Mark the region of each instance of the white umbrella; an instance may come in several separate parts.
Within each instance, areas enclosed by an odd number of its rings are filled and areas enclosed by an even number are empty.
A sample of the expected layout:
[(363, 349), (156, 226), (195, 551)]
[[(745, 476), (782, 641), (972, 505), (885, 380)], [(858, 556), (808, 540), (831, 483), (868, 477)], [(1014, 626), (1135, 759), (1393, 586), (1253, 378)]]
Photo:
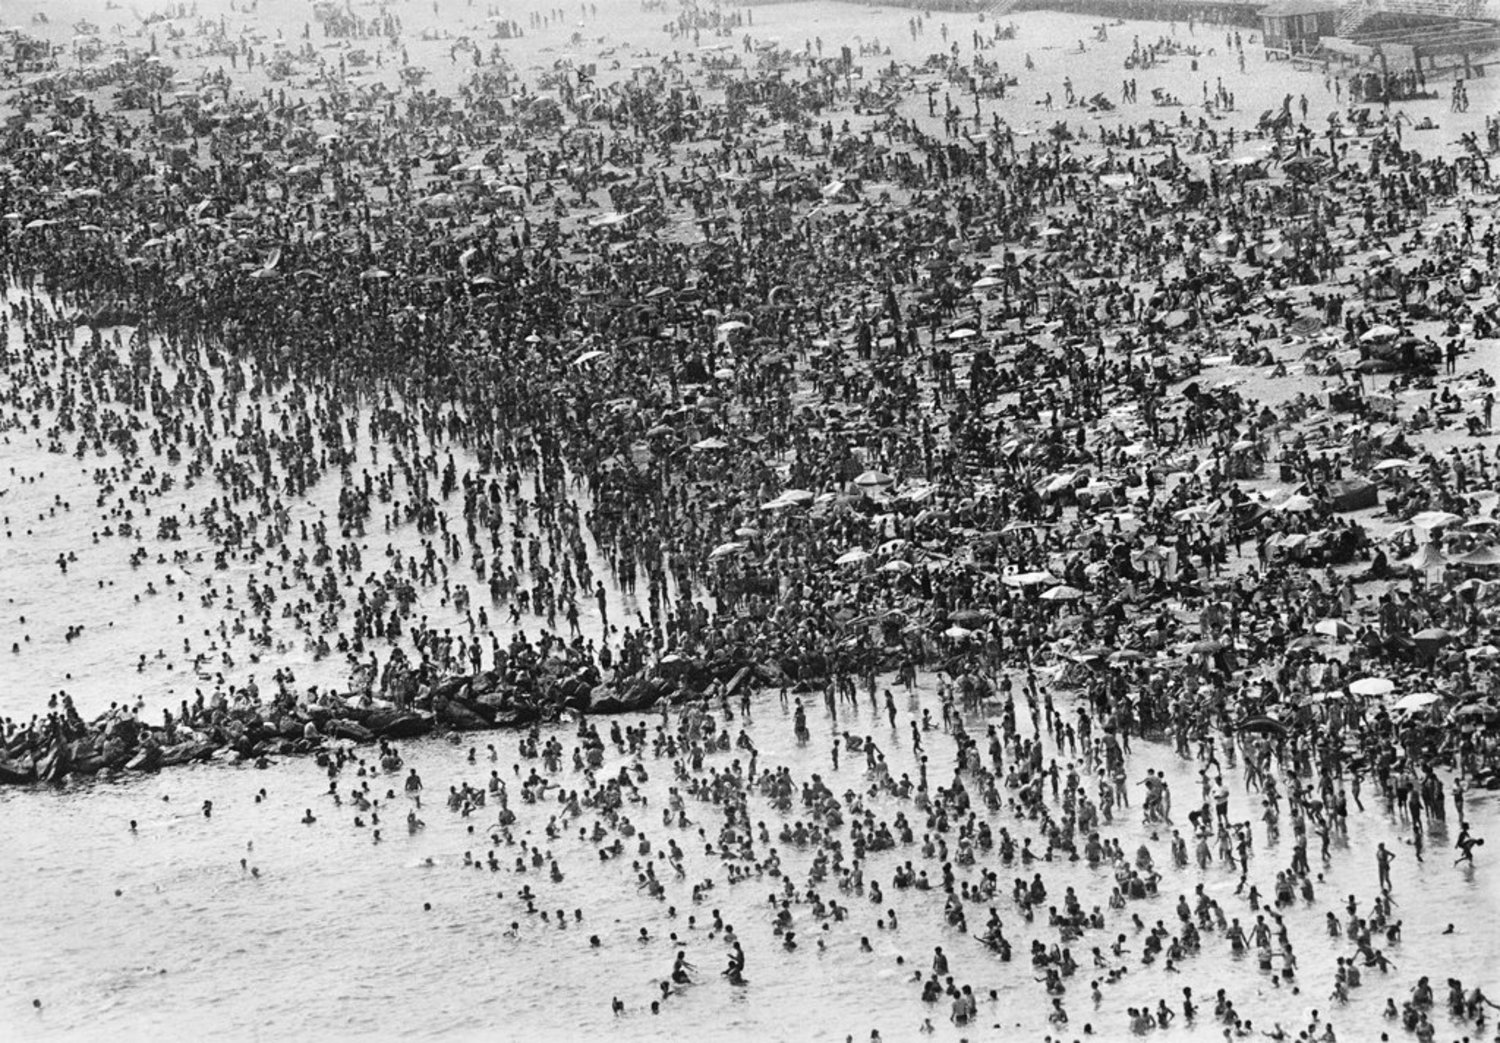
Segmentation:
[(1057, 578), (1047, 571), (1030, 571), (1007, 574), (1002, 577), (1002, 583), (1011, 586), (1030, 586), (1048, 583), (1057, 583)]
[(1361, 341), (1373, 342), (1398, 336), (1399, 330), (1387, 324), (1377, 324), (1361, 335)]
[(961, 626), (954, 625), (943, 631), (943, 636), (956, 639), (970, 637), (973, 632)]
[(894, 480), (891, 476), (876, 470), (867, 470), (855, 478), (855, 484), (862, 487), (878, 487), (892, 485)]
[(739, 330), (748, 328), (745, 323), (737, 320), (732, 320), (721, 323), (716, 327), (716, 331), (721, 334), (732, 332)]
[(1390, 679), (1378, 677), (1366, 677), (1353, 682), (1348, 686), (1351, 693), (1362, 696), (1378, 697), (1388, 694), (1394, 690), (1395, 686)]
[(897, 559), (884, 563), (877, 571), (893, 573), (901, 573), (908, 572), (912, 569), (912, 565), (908, 561)]
[(1421, 512), (1411, 518), (1410, 523), (1415, 527), (1430, 530), (1454, 523), (1461, 520), (1460, 516), (1447, 511), (1434, 510)]
[(591, 350), (583, 353), (574, 359), (572, 364), (576, 366), (585, 364), (593, 360), (604, 356), (606, 353), (601, 350)]
[(971, 328), (966, 327), (962, 327), (949, 332), (948, 339), (953, 340), (962, 340), (977, 336), (977, 331)]
[(842, 565), (856, 564), (867, 560), (871, 555), (860, 547), (846, 552), (835, 560), (835, 564)]
[(816, 494), (808, 490), (793, 488), (782, 491), (778, 499), (791, 503), (801, 503), (811, 501), (816, 498)]
[(1048, 481), (1043, 490), (1048, 493), (1055, 493), (1072, 485), (1076, 477), (1076, 472), (1069, 472), (1057, 475)]
[(1392, 705), (1392, 709), (1401, 712), (1411, 712), (1421, 709), (1439, 701), (1442, 697), (1438, 693), (1432, 692), (1415, 692), (1404, 696)]
[(1447, 559), (1436, 542), (1427, 542), (1412, 557), (1401, 563), (1407, 566), (1424, 571), (1428, 570), (1439, 569), (1447, 564)]
[(1085, 596), (1083, 590), (1064, 584), (1045, 590), (1040, 597), (1044, 600), (1054, 601), (1063, 600), (1076, 600)]
[(1316, 633), (1323, 634), (1341, 641), (1347, 640), (1354, 635), (1355, 631), (1351, 625), (1342, 619), (1328, 618), (1317, 621), (1313, 628)]
[(1457, 559), (1460, 564), (1478, 566), (1489, 566), (1500, 565), (1500, 549), (1492, 546), (1485, 546), (1466, 553)]
[(745, 544), (731, 540), (714, 548), (710, 553), (709, 558), (715, 560), (728, 556), (744, 549)]
[(728, 445), (721, 439), (714, 437), (710, 437), (699, 441), (693, 444), (692, 448), (699, 451), (720, 450), (728, 448)]

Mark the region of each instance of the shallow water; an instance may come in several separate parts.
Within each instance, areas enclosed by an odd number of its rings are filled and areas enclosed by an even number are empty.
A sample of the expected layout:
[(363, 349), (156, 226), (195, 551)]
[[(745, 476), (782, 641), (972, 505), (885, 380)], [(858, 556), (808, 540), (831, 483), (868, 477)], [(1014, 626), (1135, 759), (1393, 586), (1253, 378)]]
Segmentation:
[[(823, 936), (804, 908), (796, 909), (801, 950), (787, 956), (771, 933), (770, 879), (730, 885), (690, 832), (663, 829), (658, 817), (672, 775), (668, 763), (648, 759), (647, 806), (629, 813), (659, 848), (672, 835), (687, 853), (684, 881), (659, 862), (677, 918), (636, 891), (630, 856), (600, 866), (592, 844), (566, 835), (549, 844), (542, 832), (555, 806), (518, 804), (517, 838), (536, 838), (557, 857), (566, 879), (554, 886), (542, 872), (514, 873), (512, 849), (501, 851), (502, 872), (462, 868), (466, 850), (482, 857), (492, 807), (466, 821), (439, 805), (447, 784), (488, 777), (486, 743), (495, 742), (505, 778), (516, 758), (509, 735), (476, 735), (478, 766), (441, 738), (409, 743), (402, 752), (427, 782), (426, 831), (407, 836), (404, 795), (391, 802), (379, 846), (326, 798), (323, 774), (311, 762), (287, 761), (265, 771), (209, 765), (116, 783), (73, 784), (60, 791), (0, 791), (0, 819), (19, 841), (0, 865), (0, 889), (27, 899), (9, 904), (2, 919), (14, 951), (29, 954), (0, 984), (0, 1012), (28, 1038), (217, 1034), (232, 1038), (480, 1035), (556, 1039), (606, 1032), (621, 1038), (704, 1038), (837, 1039), (879, 1028), (886, 1039), (911, 1038), (924, 1014), (933, 1014), (938, 1038), (958, 1038), (943, 1008), (924, 1012), (908, 977), (944, 945), (957, 981), (1000, 993), (968, 1036), (983, 1038), (992, 1024), (1039, 1039), (1047, 1004), (1023, 955), (1032, 937), (1056, 940), (1043, 924), (1026, 925), (1007, 898), (995, 902), (1019, 955), (1006, 965), (942, 922), (942, 892), (897, 891), (888, 884), (895, 865), (920, 853), (902, 848), (870, 856), (866, 879), (880, 881), (901, 928), (883, 933), (873, 923), (884, 912), (857, 895), (836, 895), (852, 912)], [(1374, 893), (1374, 844), (1396, 831), (1371, 802), (1371, 814), (1353, 817), (1347, 848), (1337, 843), (1315, 906), (1287, 911), (1303, 995), (1277, 988), (1213, 934), (1177, 976), (1137, 964), (1093, 1011), (1084, 966), (1065, 997), (1075, 1035), (1088, 1020), (1105, 1039), (1124, 1035), (1124, 1010), (1193, 988), (1201, 1005), (1221, 986), (1256, 1025), (1296, 1025), (1313, 1008), (1327, 1011), (1333, 958), (1352, 949), (1323, 933), (1323, 911), (1353, 893), (1365, 908)], [(1328, 1014), (1343, 1039), (1376, 1039), (1385, 995), (1403, 998), (1418, 975), (1481, 981), (1500, 964), (1500, 942), (1487, 927), (1499, 910), (1489, 866), (1454, 870), (1451, 851), (1435, 837), (1425, 865), (1399, 854), (1394, 894), (1406, 931), (1388, 978), (1371, 970), (1353, 1004)], [(1173, 923), (1176, 897), (1201, 881), (1232, 917), (1253, 921), (1228, 869), (1172, 870), (1164, 837), (1152, 846), (1164, 875), (1160, 896), (1108, 915), (1110, 927), (1073, 945), (1081, 962), (1120, 932), (1135, 937), (1128, 916)], [(772, 695), (756, 702), (752, 727), (765, 766), (786, 765), (800, 778), (819, 770), (838, 791), (868, 784), (846, 754), (837, 774), (829, 763), (830, 725), (814, 712), (812, 743), (796, 747), (787, 714)], [(1037, 863), (1053, 899), (1073, 885), (1087, 908), (1106, 902), (1113, 881), (1082, 864)], [(1137, 742), (1130, 775), (1166, 769), (1181, 807), (1195, 792), (1196, 769), (1162, 747)], [(704, 929), (715, 908), (741, 933), (751, 985), (737, 990), (719, 979), (728, 948)], [(671, 967), (675, 929), (702, 983), (671, 997), (658, 1017), (643, 1011)], [(916, 772), (907, 741), (866, 711), (843, 727), (877, 736), (897, 772)], [(561, 931), (527, 915), (514, 893), (529, 882), (547, 909), (583, 910), (584, 922)], [(1251, 880), (1265, 892), (1291, 841), (1269, 850), (1258, 831)], [(1132, 852), (1149, 834), (1132, 817), (1104, 830)], [(951, 773), (952, 757), (940, 735), (927, 737), (933, 778)], [(777, 846), (793, 879), (805, 879), (809, 854)], [(1479, 835), (1497, 820), (1488, 794), (1470, 808)], [(1035, 832), (1003, 812), (988, 820), (1038, 844)], [(714, 835), (721, 818), (690, 802), (688, 815)], [(691, 883), (712, 877), (717, 885), (701, 906), (690, 902)], [(782, 819), (758, 798), (751, 804), (775, 835)], [(1248, 818), (1251, 806), (1237, 786), (1231, 814)], [(1198, 1028), (1185, 1039), (1219, 1034), (1205, 1011)], [(893, 818), (898, 801), (870, 802), (879, 818)], [(997, 865), (1003, 885), (1032, 871)], [(400, 789), (399, 774), (377, 779), (373, 790)], [(630, 1007), (624, 1019), (609, 1013), (613, 995)], [(298, 821), (309, 804), (320, 820), (310, 827)], [(634, 940), (641, 925), (658, 938), (647, 945)], [(503, 935), (512, 919), (523, 925), (518, 939)], [(870, 936), (874, 953), (859, 952), (859, 936)], [(26, 1009), (33, 997), (45, 1001), (39, 1016)], [(1458, 922), (1455, 936), (1438, 935), (1446, 922)]]
[[(1018, 961), (1001, 965), (975, 941), (941, 926), (941, 892), (900, 892), (888, 885), (896, 864), (919, 854), (903, 848), (870, 856), (865, 879), (880, 882), (901, 929), (878, 931), (879, 910), (859, 895), (838, 895), (851, 917), (825, 934), (797, 907), (800, 950), (786, 955), (771, 932), (770, 878), (732, 886), (695, 839), (659, 825), (672, 768), (648, 758), (647, 805), (631, 814), (660, 849), (671, 834), (688, 853), (682, 882), (661, 863), (675, 917), (637, 891), (630, 856), (604, 865), (577, 835), (546, 842), (543, 831), (555, 807), (519, 805), (517, 834), (552, 849), (567, 877), (555, 886), (541, 873), (463, 869), (463, 852), (482, 853), (493, 808), (464, 821), (439, 805), (448, 785), (487, 778), (486, 743), (500, 749), (498, 767), (513, 784), (514, 737), (475, 734), (479, 763), (438, 737), (402, 746), (427, 783), (426, 831), (406, 834), (404, 796), (385, 812), (381, 845), (324, 795), (328, 782), (312, 762), (284, 761), (264, 771), (208, 764), (116, 782), (74, 782), (59, 790), (0, 790), (2, 936), (14, 957), (0, 981), (0, 1025), (8, 1038), (399, 1038), (447, 1036), (568, 1040), (607, 1033), (621, 1039), (756, 1037), (775, 1040), (912, 1037), (929, 1014), (941, 1039), (958, 1039), (944, 1006), (924, 1011), (907, 979), (943, 945), (957, 982), (998, 993), (966, 1036), (1041, 1039), (1048, 1003), (1023, 956), (1032, 937), (1054, 940), (1043, 925), (1025, 925), (1008, 899), (996, 901)], [(90, 717), (113, 701), (145, 697), (151, 715), (212, 681), (213, 669), (195, 678), (179, 648), (222, 617), (194, 599), (204, 569), (128, 568), (129, 542), (88, 540), (101, 523), (88, 471), (102, 463), (30, 449), (12, 432), (3, 460), (35, 485), (0, 476), (0, 509), (34, 534), (4, 541), (0, 715), (30, 715), (51, 691), (66, 688)], [(1172, 1026), (1172, 1038), (1220, 1038), (1209, 1012), (1213, 990), (1223, 987), (1258, 1028), (1305, 1025), (1309, 1009), (1328, 1011), (1334, 958), (1352, 950), (1323, 932), (1323, 913), (1354, 893), (1366, 910), (1375, 890), (1374, 846), (1401, 833), (1367, 792), (1370, 814), (1357, 816), (1318, 888), (1318, 904), (1286, 913), (1301, 967), (1299, 996), (1275, 987), (1212, 934), (1179, 976), (1135, 964), (1095, 1011), (1088, 1000), (1087, 950), (1131, 930), (1129, 915), (1172, 923), (1176, 896), (1203, 882), (1231, 916), (1251, 919), (1228, 870), (1172, 870), (1164, 838), (1154, 843), (1163, 894), (1108, 916), (1110, 928), (1073, 946), (1084, 967), (1069, 986), (1070, 1039), (1089, 1021), (1103, 1040), (1126, 1035), (1125, 1008), (1175, 998), (1189, 985), (1204, 1008), (1197, 1027)], [(1421, 866), (1403, 848), (1393, 875), (1405, 936), (1389, 978), (1371, 970), (1352, 1004), (1329, 1015), (1343, 1040), (1377, 1040), (1385, 996), (1405, 997), (1417, 977), (1457, 975), (1500, 995), (1499, 895), (1485, 848), (1477, 870), (1456, 869), (1441, 835)], [(1013, 16), (1023, 34), (991, 55), (1018, 68), (1028, 52), (1039, 66), (1006, 110), (1018, 124), (1040, 126), (1054, 117), (1036, 107), (1044, 88), (1060, 98), (1063, 74), (1083, 92), (1116, 92), (1129, 36), (1153, 37), (1166, 26), (1127, 24), (1085, 59), (1065, 54), (1089, 20), (1040, 14)], [(830, 737), (845, 727), (877, 736), (895, 772), (916, 774), (907, 719), (937, 702), (924, 684), (894, 732), (866, 707), (852, 725), (809, 715), (815, 739), (804, 749), (792, 741), (790, 716), (773, 695), (758, 696), (750, 729), (765, 766), (833, 776), (835, 791), (867, 785), (850, 754), (832, 775)], [(942, 46), (933, 31), (914, 45), (901, 31), (909, 12), (811, 3), (756, 9), (756, 35), (823, 36), (828, 44), (881, 36), (909, 59)], [(301, 683), (340, 684), (339, 656), (316, 663), (294, 637), (290, 649), (250, 668), (243, 643), (230, 643), (232, 680), (290, 665)], [(1165, 769), (1181, 809), (1196, 795), (1197, 770), (1163, 747), (1137, 742), (1129, 774)], [(1038, 866), (1053, 896), (1074, 885), (1086, 907), (1106, 904), (1112, 882), (1105, 872), (1062, 863)], [(751, 985), (737, 990), (719, 979), (727, 948), (704, 929), (715, 908), (741, 933)], [(676, 930), (702, 982), (671, 997), (658, 1017), (645, 1010), (672, 965)], [(1277, 73), (1243, 80), (1241, 110), (1275, 104), (1288, 81), (1312, 94), (1317, 79)], [(561, 931), (527, 915), (514, 893), (529, 882), (548, 909), (583, 910), (584, 922)], [(1259, 829), (1252, 880), (1268, 892), (1275, 868), (1289, 858), (1290, 828), (1278, 848), (1268, 849)], [(1177, 60), (1138, 78), (1190, 96), (1199, 80)], [(661, 50), (664, 40), (632, 6), (607, 28)], [(1476, 835), (1496, 834), (1497, 804), (1488, 793), (1470, 798)], [(934, 781), (952, 772), (952, 747), (938, 734), (927, 739)], [(337, 485), (328, 481), (292, 511), (310, 519), (333, 505)], [(1132, 817), (1105, 829), (1131, 853), (1150, 834)], [(188, 594), (180, 607), (143, 591), (170, 571)], [(811, 853), (780, 849), (791, 878), (804, 880)], [(301, 7), (266, 3), (268, 23), (299, 21)], [(164, 498), (196, 508), (217, 490), (204, 486)], [(1251, 819), (1255, 804), (1234, 781), (1234, 816)], [(1019, 838), (1037, 833), (1003, 813), (987, 817)], [(429, 590), (422, 605), (435, 618), (458, 617)], [(691, 903), (691, 885), (708, 877), (717, 883), (703, 904)], [(688, 810), (712, 837), (720, 821), (707, 807)], [(563, 46), (561, 29), (510, 47)], [(752, 805), (775, 834), (782, 819), (758, 798)], [(884, 797), (869, 804), (880, 819), (902, 809)], [(81, 558), (64, 576), (53, 562), (70, 549)], [(420, 541), (409, 530), (389, 537), (408, 551)], [(19, 658), (7, 650), (24, 632), (32, 637)], [(1462, 1034), (1439, 1013), (1440, 1039)], [(998, 866), (1003, 889), (1023, 870)], [(63, 639), (71, 623), (87, 624), (82, 639)], [(247, 570), (215, 579), (242, 588)], [(627, 1003), (625, 1017), (610, 1014), (611, 996)], [(441, 45), (431, 45), (430, 61), (442, 74)], [(56, 496), (73, 507), (46, 518)], [(209, 551), (190, 535), (177, 548)], [(1204, 70), (1229, 75), (1227, 58)], [(400, 790), (399, 775), (373, 785)], [(299, 824), (309, 806), (320, 822)], [(635, 940), (644, 925), (657, 940)]]

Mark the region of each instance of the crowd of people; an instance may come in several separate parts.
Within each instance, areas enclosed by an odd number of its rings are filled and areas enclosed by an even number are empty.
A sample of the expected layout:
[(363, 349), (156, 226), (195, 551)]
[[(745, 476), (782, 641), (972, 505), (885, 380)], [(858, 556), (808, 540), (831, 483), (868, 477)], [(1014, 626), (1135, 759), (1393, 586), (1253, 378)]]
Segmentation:
[[(925, 67), (756, 39), (753, 13), (687, 5), (665, 28), (671, 53), (556, 62), (534, 77), (470, 38), (444, 42), (460, 83), (451, 93), (358, 78), (303, 40), (268, 53), (203, 20), (207, 51), (237, 59), (175, 92), (170, 48), (22, 81), (0, 136), (0, 243), (11, 321), (2, 341), (4, 434), (87, 468), (98, 503), (54, 505), (90, 535), (56, 567), (125, 554), (163, 620), (195, 601), (220, 622), (171, 652), (201, 683), (194, 698), (146, 710), (131, 697), (89, 720), (64, 690), (32, 718), (4, 720), (0, 780), (16, 782), (222, 756), (320, 755), (342, 804), (348, 739), (383, 742), (383, 769), (401, 770), (393, 742), (430, 731), (520, 728), (516, 801), (558, 807), (548, 830), (592, 820), (600, 858), (642, 858), (641, 887), (666, 896), (649, 843), (627, 816), (649, 759), (679, 780), (663, 828), (714, 821), (708, 843), (731, 882), (768, 882), (776, 943), (795, 948), (805, 916), (836, 925), (887, 887), (938, 891), (945, 922), (1011, 960), (997, 905), (1040, 934), (1027, 953), (1060, 1035), (1077, 1034), (1084, 978), (1094, 999), (1132, 964), (1184, 971), (1202, 946), (1228, 946), (1289, 989), (1304, 979), (1280, 909), (1327, 899), (1329, 932), (1349, 939), (1331, 990), (1341, 1004), (1401, 941), (1386, 848), (1368, 902), (1318, 893), (1316, 870), (1356, 813), (1390, 818), (1420, 857), (1456, 823), (1458, 860), (1475, 871), (1465, 794), (1500, 784), (1492, 533), (1500, 521), (1487, 458), (1494, 380), (1466, 362), (1494, 332), (1496, 238), (1488, 151), (1420, 152), (1399, 119), (1310, 130), (1307, 100), (1257, 124), (1205, 80), (1201, 112), (1127, 95), (1105, 126), (1069, 81), (1044, 133), (1027, 134), (998, 94), (1057, 90), (981, 69), (994, 26), (980, 25), (971, 62), (945, 24)], [(807, 714), (888, 723), (916, 749), (951, 745), (951, 777), (895, 776), (878, 740), (840, 729), (831, 763), (866, 775), (848, 791), (759, 762), (749, 716), (777, 700), (804, 741)], [(1174, 801), (1164, 777), (1146, 776), (1142, 813), (1156, 843), (1129, 852), (1109, 834), (1131, 804), (1130, 743), (1166, 743), (1201, 766), (1202, 792)], [(1129, 1011), (1135, 1033), (1213, 1015), (1231, 1035), (1261, 1031), (1228, 987)], [(499, 802), (490, 865), (559, 862), (518, 837), (499, 771), (448, 798), (455, 813)], [(1198, 891), (1160, 919), (1141, 906), (1175, 873), (1216, 866), (1239, 876), (1233, 901)], [(976, 998), (940, 950), (911, 983), (961, 1026), (976, 1019)], [(1049, 892), (1037, 862), (1079, 859), (1109, 875), (1107, 903)], [(1430, 1040), (1435, 999), (1425, 979), (1392, 1019)], [(1489, 999), (1451, 978), (1448, 1013), (1479, 1032)], [(386, 18), (365, 42), (410, 67), (400, 22)], [(239, 58), (306, 76), (239, 90)], [(866, 855), (891, 848), (911, 855), (890, 883), (865, 877)], [(719, 924), (732, 983), (749, 980), (740, 937)], [(679, 952), (653, 1009), (701, 974)], [(776, 846), (815, 852), (805, 879), (781, 872)], [(1256, 811), (1237, 819), (1225, 779), (1239, 769)], [(1375, 487), (1381, 514), (1350, 513), (1349, 486)], [(1134, 47), (1166, 62), (1197, 51), (1166, 38)], [(660, 725), (605, 722), (606, 711), (660, 713)], [(377, 806), (367, 777), (351, 795), (361, 816)], [(1336, 1038), (1326, 1012), (1296, 1038)], [(299, 682), (299, 656), (338, 682)], [(24, 619), (6, 656), (32, 655)], [(534, 13), (530, 33), (574, 16)], [(936, 700), (910, 695), (936, 675)]]

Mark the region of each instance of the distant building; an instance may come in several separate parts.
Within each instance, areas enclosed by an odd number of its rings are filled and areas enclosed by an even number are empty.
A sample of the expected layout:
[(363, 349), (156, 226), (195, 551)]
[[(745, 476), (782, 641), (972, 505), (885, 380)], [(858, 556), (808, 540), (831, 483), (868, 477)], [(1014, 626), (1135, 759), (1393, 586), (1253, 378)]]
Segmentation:
[(1335, 35), (1340, 4), (1331, 0), (1279, 0), (1259, 9), (1265, 47), (1268, 54), (1277, 54), (1287, 57), (1310, 53), (1318, 49), (1321, 39)]

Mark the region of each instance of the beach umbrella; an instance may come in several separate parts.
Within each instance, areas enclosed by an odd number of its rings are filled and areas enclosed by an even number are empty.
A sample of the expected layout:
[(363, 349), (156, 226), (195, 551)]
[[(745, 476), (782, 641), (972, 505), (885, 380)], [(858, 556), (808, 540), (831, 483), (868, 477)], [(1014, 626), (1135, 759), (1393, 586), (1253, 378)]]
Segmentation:
[(1440, 701), (1442, 697), (1437, 692), (1411, 692), (1392, 704), (1392, 710), (1409, 713), (1420, 710)]
[(576, 366), (582, 365), (604, 356), (606, 353), (601, 350), (591, 350), (583, 353), (573, 360), (572, 364)]
[(909, 572), (912, 568), (912, 564), (903, 560), (897, 559), (887, 562), (879, 567), (878, 571), (892, 573), (902, 573)]
[(1458, 563), (1473, 566), (1487, 566), (1500, 565), (1500, 549), (1493, 546), (1484, 546), (1469, 552), (1456, 559)]
[(955, 639), (960, 639), (970, 637), (973, 631), (968, 630), (961, 626), (953, 625), (942, 632), (943, 636)]
[(1285, 724), (1263, 715), (1248, 718), (1240, 723), (1237, 730), (1244, 732), (1250, 732), (1266, 734), (1285, 735), (1287, 731)]
[(1318, 634), (1325, 635), (1339, 641), (1347, 641), (1355, 635), (1355, 628), (1342, 619), (1332, 618), (1327, 618), (1318, 621), (1312, 629)]
[(977, 331), (968, 327), (961, 327), (948, 332), (948, 340), (963, 340), (971, 338), (977, 335)]
[(1451, 639), (1453, 635), (1443, 627), (1428, 627), (1412, 635), (1414, 641), (1421, 643), (1428, 643), (1441, 644)]
[(747, 324), (738, 320), (730, 320), (716, 325), (716, 332), (720, 334), (724, 334), (748, 328)]
[(877, 488), (893, 484), (894, 480), (891, 476), (876, 470), (868, 470), (855, 477), (854, 484), (866, 488)]
[(1400, 331), (1394, 327), (1387, 324), (1376, 324), (1359, 337), (1362, 342), (1373, 342), (1393, 338), (1398, 335)]
[(846, 552), (840, 556), (835, 560), (835, 564), (840, 565), (844, 565), (857, 564), (865, 561), (870, 557), (870, 553), (860, 548), (857, 548)]
[(1025, 572), (1010, 573), (1002, 576), (1002, 581), (1005, 585), (1022, 587), (1044, 584), (1054, 584), (1058, 582), (1056, 577), (1046, 571), (1029, 571)]
[(714, 548), (709, 555), (710, 560), (717, 560), (728, 556), (738, 552), (744, 549), (745, 545), (740, 542), (731, 541), (722, 544)]
[(692, 445), (693, 449), (699, 451), (707, 451), (720, 450), (728, 448), (728, 444), (721, 439), (714, 437), (711, 437), (700, 440)]
[(1323, 326), (1321, 319), (1313, 315), (1304, 315), (1289, 323), (1287, 328), (1288, 332), (1304, 338), (1311, 337), (1320, 332)]
[(1380, 461), (1374, 465), (1374, 469), (1382, 471), (1399, 470), (1408, 470), (1411, 466), (1410, 462), (1399, 458), (1388, 458)]
[(1367, 677), (1356, 680), (1349, 685), (1350, 692), (1356, 695), (1371, 697), (1379, 697), (1394, 691), (1395, 685), (1390, 679), (1379, 677)]
[(1294, 494), (1276, 506), (1275, 510), (1291, 513), (1301, 513), (1311, 510), (1315, 504), (1310, 498), (1302, 494)]
[(1048, 589), (1041, 594), (1042, 600), (1055, 601), (1070, 601), (1079, 599), (1085, 596), (1085, 592), (1077, 588), (1063, 584)]
[(816, 494), (808, 490), (803, 489), (791, 488), (783, 491), (778, 498), (790, 503), (799, 503), (810, 502), (816, 498)]
[(1440, 568), (1447, 564), (1447, 560), (1438, 546), (1435, 542), (1427, 542), (1413, 556), (1402, 563), (1411, 568), (1424, 571)]
[(1500, 715), (1500, 711), (1493, 706), (1479, 703), (1472, 703), (1454, 710), (1452, 718), (1472, 721), (1487, 720)]
[(1410, 519), (1410, 524), (1417, 528), (1428, 530), (1439, 528), (1461, 520), (1460, 516), (1447, 511), (1433, 510), (1418, 513)]

